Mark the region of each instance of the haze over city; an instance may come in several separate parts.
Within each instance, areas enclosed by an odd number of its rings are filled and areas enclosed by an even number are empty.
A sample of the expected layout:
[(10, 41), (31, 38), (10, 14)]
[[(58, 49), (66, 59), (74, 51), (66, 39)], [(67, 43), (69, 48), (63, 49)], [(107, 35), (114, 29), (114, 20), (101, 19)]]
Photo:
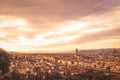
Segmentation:
[(111, 48), (120, 48), (120, 0), (0, 0), (0, 47), (5, 49), (6, 50), (10, 51), (31, 52), (61, 52), (74, 50), (75, 48), (84, 49), (90, 49)]

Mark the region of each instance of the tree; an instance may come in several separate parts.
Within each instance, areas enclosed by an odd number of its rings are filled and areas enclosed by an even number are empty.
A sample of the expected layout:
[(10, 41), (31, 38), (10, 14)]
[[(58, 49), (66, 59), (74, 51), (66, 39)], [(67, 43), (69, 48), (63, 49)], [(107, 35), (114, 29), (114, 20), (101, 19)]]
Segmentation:
[(10, 63), (10, 57), (4, 49), (0, 48), (0, 68), (1, 74), (2, 76), (3, 74), (4, 78), (9, 71)]
[(4, 74), (8, 72), (9, 70), (9, 63), (10, 61), (8, 55), (6, 51), (0, 48), (0, 70), (2, 70), (2, 74)]

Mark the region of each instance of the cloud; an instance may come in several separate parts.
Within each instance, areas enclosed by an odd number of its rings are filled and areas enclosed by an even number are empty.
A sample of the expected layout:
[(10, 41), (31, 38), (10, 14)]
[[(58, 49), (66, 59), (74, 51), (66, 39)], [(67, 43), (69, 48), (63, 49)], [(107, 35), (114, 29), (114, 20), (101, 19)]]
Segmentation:
[(83, 36), (81, 36), (77, 39), (75, 41), (76, 44), (83, 44), (85, 43), (96, 42), (94, 41), (99, 42), (100, 40), (113, 39), (111, 38), (115, 39), (114, 38), (120, 39), (120, 32), (119, 34), (120, 28), (118, 27), (116, 28), (110, 29), (101, 31), (99, 32), (95, 32), (87, 34), (86, 34)]
[(51, 51), (55, 51), (55, 49), (58, 51), (65, 50), (64, 47), (68, 50), (69, 50), (75, 47), (85, 48), (97, 48), (93, 46), (88, 46), (92, 44), (97, 45), (104, 43), (110, 43), (110, 45), (103, 45), (103, 47), (114, 47), (111, 45), (116, 44), (117, 48), (118, 47), (120, 46), (117, 44), (120, 39), (119, 33), (120, 29), (119, 27), (120, 25), (119, 21), (120, 21), (119, 17), (120, 15), (120, 0), (91, 0), (93, 1), (87, 0), (43, 0), (18, 0), (1, 0), (0, 5), (0, 45), (4, 48), (21, 51), (47, 51), (45, 50)]
[(56, 0), (47, 1), (49, 0), (44, 1), (40, 0), (29, 0), (19, 1), (13, 0), (9, 1), (9, 0), (6, 1), (2, 0), (0, 4), (1, 6), (1, 11), (0, 13), (3, 14), (15, 15), (28, 18), (28, 19), (33, 18), (31, 19), (34, 23), (34, 20), (38, 21), (38, 20), (42, 21), (46, 20), (51, 21), (70, 20), (75, 20), (88, 15), (91, 14), (95, 14), (97, 11), (97, 13), (110, 10), (113, 7), (119, 6), (120, 2), (119, 0), (100, 0), (102, 1), (96, 0), (91, 0), (93, 1), (86, 0), (82, 1), (84, 0), (75, 0), (77, 1), (71, 0), (72, 1), (67, 0), (63, 1), (65, 0), (60, 0), (54, 1)]

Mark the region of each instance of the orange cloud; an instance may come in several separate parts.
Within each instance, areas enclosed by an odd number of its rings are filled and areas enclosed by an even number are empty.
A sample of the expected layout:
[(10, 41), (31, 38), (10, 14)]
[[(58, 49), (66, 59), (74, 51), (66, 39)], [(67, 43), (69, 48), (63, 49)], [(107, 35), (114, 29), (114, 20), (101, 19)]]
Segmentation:
[(19, 51), (27, 51), (32, 52), (36, 51), (37, 52), (41, 51), (52, 52), (60, 52), (72, 50), (72, 49), (77, 47), (81, 49), (103, 48), (112, 47), (119, 47), (120, 49), (120, 45), (118, 44), (120, 40), (120, 32), (119, 34), (120, 28), (119, 29), (120, 23), (119, 24), (120, 18), (119, 20), (120, 13), (120, 0), (104, 0), (100, 1), (96, 0), (89, 1), (91, 0), (62, 0), (58, 1), (54, 0), (49, 1), (35, 0), (37, 1), (31, 0), (18, 1), (14, 0), (10, 1), (8, 0), (6, 1), (2, 0), (0, 4), (0, 10), (1, 8), (0, 15), (0, 46), (8, 50)]

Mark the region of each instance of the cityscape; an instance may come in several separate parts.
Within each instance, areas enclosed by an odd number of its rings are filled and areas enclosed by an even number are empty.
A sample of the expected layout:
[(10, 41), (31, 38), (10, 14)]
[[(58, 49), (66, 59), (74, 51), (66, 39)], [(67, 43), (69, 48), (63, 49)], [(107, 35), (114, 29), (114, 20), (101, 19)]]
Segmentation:
[(120, 80), (120, 0), (0, 0), (0, 80)]
[[(9, 55), (10, 62), (9, 63), (9, 68), (8, 72), (4, 75), (2, 73), (7, 69), (5, 68), (1, 68), (4, 66), (3, 63), (0, 63), (1, 64), (3, 64), (0, 66), (1, 72), (1, 80), (119, 80), (120, 78), (120, 56), (120, 49), (108, 49), (90, 50), (93, 51), (93, 54), (86, 53), (87, 50), (83, 51), (80, 51), (80, 50), (76, 48), (77, 49), (73, 52), (75, 53), (66, 53), (68, 54), (62, 53), (43, 53), (31, 54), (14, 52), (10, 52), (6, 53)], [(1, 56), (4, 51), (3, 52), (1, 48), (0, 54)], [(0, 56), (0, 60), (5, 59)], [(97, 52), (100, 51), (99, 53)], [(90, 51), (89, 49), (88, 51)]]

